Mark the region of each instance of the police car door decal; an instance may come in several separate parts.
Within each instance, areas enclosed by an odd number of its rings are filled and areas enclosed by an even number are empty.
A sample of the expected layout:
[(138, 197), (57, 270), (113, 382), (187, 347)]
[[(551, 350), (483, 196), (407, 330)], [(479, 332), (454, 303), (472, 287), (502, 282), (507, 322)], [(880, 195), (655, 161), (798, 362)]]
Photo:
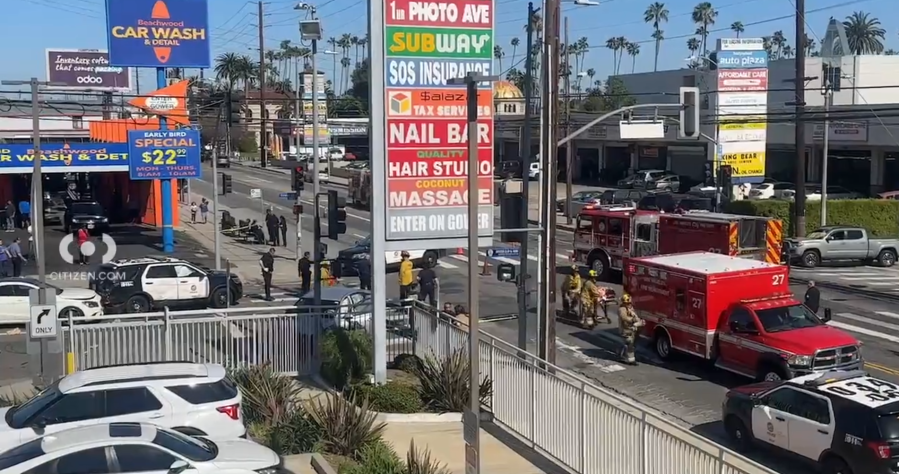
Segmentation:
[(821, 386), (820, 389), (851, 400), (869, 407), (875, 407), (899, 401), (899, 389), (896, 385), (886, 381), (870, 377), (862, 377), (849, 380), (836, 382)]

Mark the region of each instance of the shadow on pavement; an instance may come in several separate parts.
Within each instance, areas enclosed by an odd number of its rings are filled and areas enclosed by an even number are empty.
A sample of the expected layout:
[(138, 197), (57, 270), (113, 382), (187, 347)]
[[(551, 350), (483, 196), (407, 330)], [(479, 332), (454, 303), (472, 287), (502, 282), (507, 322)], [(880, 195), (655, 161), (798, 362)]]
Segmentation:
[[(811, 474), (818, 471), (811, 468), (806, 464), (774, 453), (766, 450), (762, 447), (756, 447), (748, 452), (740, 453), (751, 459), (777, 472), (796, 474)], [(735, 451), (739, 452), (726, 434), (722, 421), (718, 421), (692, 426), (691, 431), (705, 438), (715, 442)]]
[(526, 443), (519, 437), (512, 432), (498, 426), (491, 422), (481, 422), (480, 427), (507, 447), (545, 473), (550, 474), (566, 474), (570, 472), (548, 457), (543, 455)]

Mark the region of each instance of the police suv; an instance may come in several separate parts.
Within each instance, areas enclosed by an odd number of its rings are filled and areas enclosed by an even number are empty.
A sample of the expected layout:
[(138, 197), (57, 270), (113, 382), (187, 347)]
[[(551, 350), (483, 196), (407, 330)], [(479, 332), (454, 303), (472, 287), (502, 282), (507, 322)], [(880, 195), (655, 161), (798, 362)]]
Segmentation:
[(138, 313), (160, 310), (165, 306), (171, 309), (222, 308), (228, 306), (229, 289), (232, 305), (243, 296), (243, 285), (236, 275), (214, 270), (180, 259), (164, 257), (146, 257), (135, 259), (122, 259), (101, 265), (96, 271), (95, 278), (91, 278), (91, 286), (101, 297), (103, 305), (107, 313)]
[(849, 371), (834, 371), (801, 376), (787, 381), (759, 383), (729, 390), (723, 405), (723, 418), (726, 431), (735, 443), (743, 450), (756, 446), (764, 446), (818, 465), (820, 472), (827, 474), (899, 474), (899, 385), (872, 377), (860, 370)]

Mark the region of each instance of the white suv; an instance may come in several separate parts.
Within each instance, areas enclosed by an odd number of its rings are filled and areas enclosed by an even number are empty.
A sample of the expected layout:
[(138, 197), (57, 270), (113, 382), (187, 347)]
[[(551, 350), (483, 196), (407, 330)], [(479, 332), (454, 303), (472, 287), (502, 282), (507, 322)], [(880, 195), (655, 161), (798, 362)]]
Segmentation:
[(41, 436), (81, 426), (99, 423), (128, 422), (146, 422), (170, 428), (192, 436), (205, 436), (215, 439), (232, 439), (245, 436), (246, 431), (241, 418), (241, 395), (239, 389), (227, 378), (224, 366), (215, 364), (171, 363), (156, 363), (113, 366), (86, 370), (64, 377), (21, 405), (0, 410), (5, 422), (0, 423), (0, 452)]

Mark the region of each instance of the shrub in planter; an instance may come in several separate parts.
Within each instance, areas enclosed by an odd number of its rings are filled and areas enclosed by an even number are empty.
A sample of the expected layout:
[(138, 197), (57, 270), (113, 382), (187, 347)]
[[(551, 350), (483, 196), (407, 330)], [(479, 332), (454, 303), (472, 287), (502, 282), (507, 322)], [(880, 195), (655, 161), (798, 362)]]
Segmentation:
[(318, 425), (314, 422), (310, 415), (302, 410), (296, 410), (283, 419), (279, 424), (270, 427), (267, 431), (262, 443), (280, 455), (284, 456), (312, 452), (321, 439), (322, 432)]
[(450, 470), (436, 459), (432, 459), (430, 451), (426, 448), (422, 450), (417, 449), (412, 439), (406, 459), (406, 474), (451, 474)]
[(379, 440), (364, 447), (357, 456), (358, 464), (348, 466), (340, 470), (340, 474), (406, 474), (406, 466), (400, 458), (388, 444)]
[[(440, 413), (453, 412), (461, 412), (470, 406), (470, 367), (467, 353), (462, 350), (456, 350), (448, 357), (441, 359), (429, 356), (415, 365), (412, 371), (420, 383), (419, 394), (426, 407), (431, 411)], [(492, 394), (492, 381), (485, 376), (479, 387), (481, 403), (486, 402)]]
[(333, 394), (329, 394), (312, 402), (308, 407), (310, 416), (322, 432), (321, 446), (329, 453), (346, 456), (356, 456), (363, 448), (380, 439), (382, 433), (387, 426), (383, 423), (376, 423), (377, 414), (369, 410), (369, 403), (365, 400), (358, 403), (353, 397), (348, 398)]
[(377, 412), (388, 413), (417, 413), (422, 411), (423, 405), (417, 388), (407, 383), (391, 381), (382, 385), (360, 384), (353, 386), (351, 390), (352, 397), (357, 401), (368, 400), (370, 409)]
[(371, 369), (371, 362), (373, 354), (373, 344), (366, 331), (356, 330), (334, 329), (326, 333), (323, 338), (321, 348), (322, 362), (321, 373), (325, 380), (338, 390), (343, 390), (352, 384), (364, 380)]
[(0, 408), (8, 407), (12, 407), (20, 405), (32, 398), (38, 393), (34, 391), (31, 391), (26, 393), (14, 393), (7, 395), (0, 395)]
[(243, 396), (242, 411), (247, 424), (262, 423), (274, 426), (279, 424), (298, 409), (299, 403), (300, 386), (290, 377), (275, 372), (269, 364), (246, 366), (231, 371), (230, 377), (239, 387)]

